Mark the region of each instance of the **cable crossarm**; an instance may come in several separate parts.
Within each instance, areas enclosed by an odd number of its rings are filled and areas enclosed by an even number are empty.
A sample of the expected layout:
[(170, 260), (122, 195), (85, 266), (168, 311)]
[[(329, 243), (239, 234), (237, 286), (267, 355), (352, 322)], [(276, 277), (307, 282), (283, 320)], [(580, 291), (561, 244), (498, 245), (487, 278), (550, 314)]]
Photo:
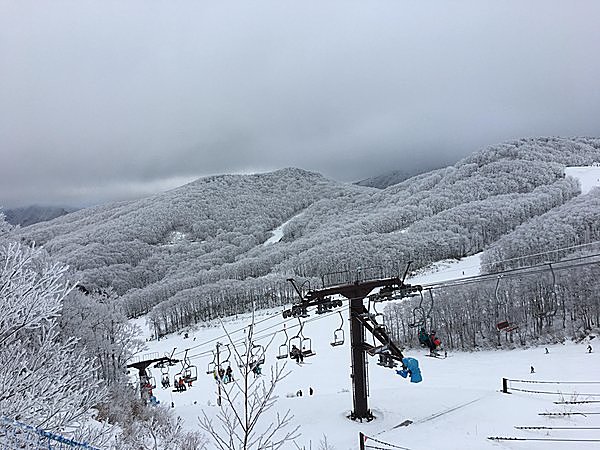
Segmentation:
[(393, 300), (411, 296), (419, 293), (423, 288), (419, 285), (414, 285), (406, 284), (398, 277), (394, 277), (383, 279), (376, 279), (363, 282), (346, 285), (331, 286), (326, 288), (315, 290), (309, 290), (304, 296), (293, 279), (289, 279), (299, 294), (301, 301), (283, 312), (283, 317), (285, 318), (301, 316), (306, 314), (308, 308), (317, 307), (317, 313), (323, 313), (333, 308), (342, 306), (342, 301), (338, 299), (333, 299), (333, 296), (340, 295), (348, 299), (358, 298), (366, 298), (369, 293), (375, 289), (380, 288), (379, 292), (373, 295), (372, 301), (378, 301)]

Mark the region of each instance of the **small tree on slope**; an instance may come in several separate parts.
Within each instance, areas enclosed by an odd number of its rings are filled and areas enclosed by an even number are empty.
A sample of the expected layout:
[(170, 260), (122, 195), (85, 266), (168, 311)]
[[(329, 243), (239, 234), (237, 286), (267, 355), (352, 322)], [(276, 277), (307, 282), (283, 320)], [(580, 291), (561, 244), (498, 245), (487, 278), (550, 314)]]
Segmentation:
[[(245, 353), (240, 354), (227, 330), (225, 330), (236, 361), (241, 369), (241, 378), (225, 385), (221, 385), (223, 393), (223, 401), (220, 406), (220, 410), (216, 417), (217, 425), (203, 410), (203, 416), (199, 418), (199, 426), (211, 436), (215, 445), (222, 450), (256, 450), (263, 449), (276, 450), (282, 448), (298, 437), (299, 426), (291, 427), (293, 417), (288, 409), (282, 416), (278, 413), (263, 422), (271, 421), (269, 425), (261, 426), (261, 419), (266, 419), (265, 414), (271, 413), (277, 399), (274, 393), (276, 385), (288, 375), (284, 372), (285, 364), (280, 367), (276, 364), (271, 370), (268, 382), (261, 376), (256, 377), (253, 371), (258, 361), (257, 355), (252, 353), (254, 320), (253, 319), (244, 341)], [(222, 383), (221, 379), (217, 376), (216, 383)]]

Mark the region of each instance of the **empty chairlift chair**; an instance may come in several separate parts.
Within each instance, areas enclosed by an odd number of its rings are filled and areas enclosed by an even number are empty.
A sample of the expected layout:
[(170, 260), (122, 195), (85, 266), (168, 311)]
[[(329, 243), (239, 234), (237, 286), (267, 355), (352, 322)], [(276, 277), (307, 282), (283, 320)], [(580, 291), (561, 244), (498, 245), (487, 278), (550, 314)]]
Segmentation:
[(288, 357), (289, 355), (288, 343), (289, 339), (285, 325), (283, 330), (285, 334), (285, 342), (279, 346), (278, 351), (278, 353), (276, 357), (278, 359), (284, 359)]
[(341, 322), (340, 327), (335, 330), (333, 340), (330, 344), (335, 347), (336, 346), (343, 345), (344, 343), (344, 337), (345, 339), (343, 327), (344, 322), (342, 314), (338, 311), (340, 315)]

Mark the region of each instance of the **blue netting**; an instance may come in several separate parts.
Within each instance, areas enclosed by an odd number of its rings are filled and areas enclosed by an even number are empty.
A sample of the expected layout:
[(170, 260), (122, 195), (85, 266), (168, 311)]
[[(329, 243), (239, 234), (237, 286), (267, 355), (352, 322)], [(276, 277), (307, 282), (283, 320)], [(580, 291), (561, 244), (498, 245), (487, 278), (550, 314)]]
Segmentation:
[(78, 448), (79, 449), (100, 450), (86, 443), (80, 443), (60, 435), (39, 429), (26, 424), (4, 418), (0, 418), (0, 449), (7, 450), (57, 450)]

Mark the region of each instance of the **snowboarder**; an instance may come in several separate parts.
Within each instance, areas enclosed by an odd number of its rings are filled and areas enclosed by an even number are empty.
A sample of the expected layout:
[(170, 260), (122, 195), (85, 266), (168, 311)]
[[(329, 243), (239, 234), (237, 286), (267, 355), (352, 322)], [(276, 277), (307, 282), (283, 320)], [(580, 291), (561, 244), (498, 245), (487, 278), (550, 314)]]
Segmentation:
[(588, 352), (588, 353), (592, 353), (592, 346), (590, 345), (589, 344), (587, 348)]
[(535, 370), (533, 366), (530, 366), (530, 373), (533, 374), (535, 373)]
[(548, 348), (545, 348), (545, 354), (549, 354), (549, 352)]
[(311, 397), (314, 393), (314, 391), (312, 387), (309, 387), (309, 394)]
[(298, 390), (296, 393), (297, 398), (298, 397), (301, 397), (303, 395), (302, 390)]

